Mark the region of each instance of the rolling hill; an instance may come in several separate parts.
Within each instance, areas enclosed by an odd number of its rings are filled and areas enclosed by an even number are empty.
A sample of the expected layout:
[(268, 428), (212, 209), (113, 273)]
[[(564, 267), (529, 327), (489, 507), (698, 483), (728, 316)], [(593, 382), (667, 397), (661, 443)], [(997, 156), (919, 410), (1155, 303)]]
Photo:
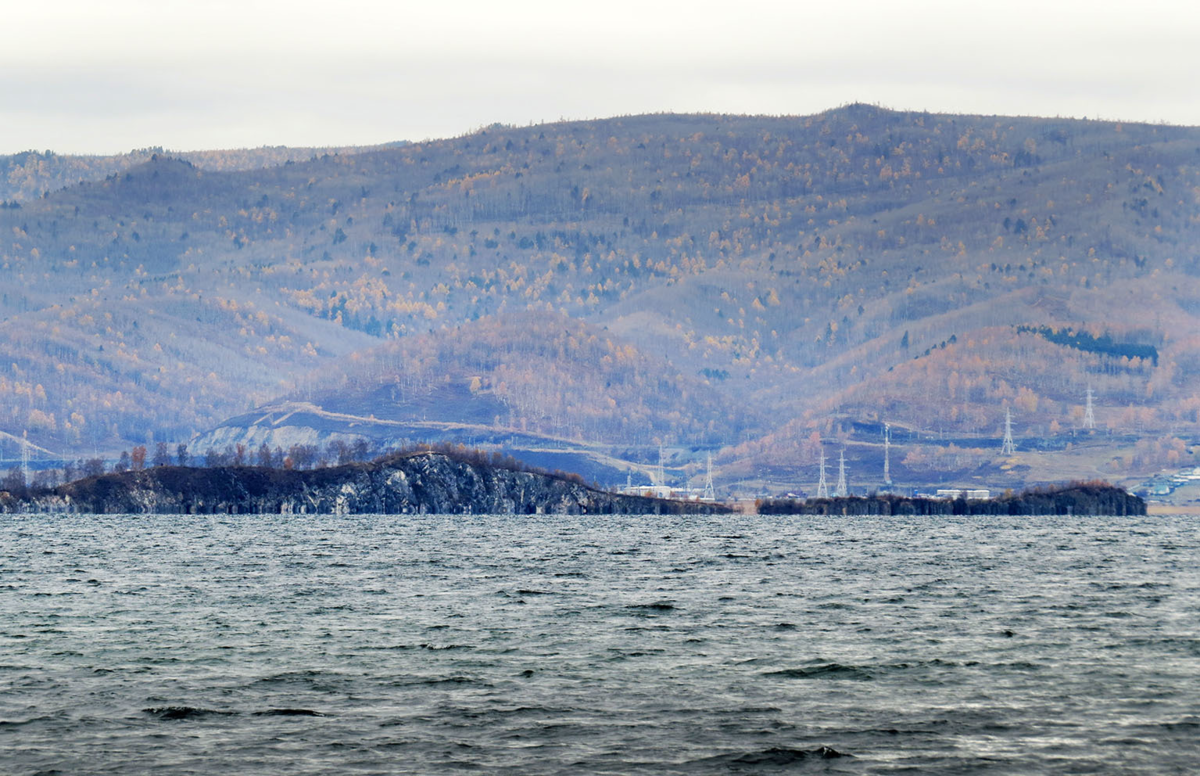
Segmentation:
[[(968, 478), (1007, 484), (1078, 475), (1120, 478), (1191, 461), (1199, 419), (1200, 129), (1059, 119), (934, 115), (852, 105), (809, 117), (654, 115), (525, 127), (496, 126), (458, 138), (221, 170), (161, 154), (115, 173), (0, 208), (0, 335), (9, 356), (0, 365), (0, 429), (56, 451), (111, 451), (152, 440), (184, 440), (254, 410), (297, 399), (332, 415), (462, 423), (497, 437), (516, 430), (605, 448), (605, 455), (662, 442), (684, 459), (712, 450), (727, 478), (812, 482), (820, 446), (845, 448), (861, 485), (879, 480), (881, 423), (894, 425), (893, 473), (912, 483)], [(996, 455), (1006, 407), (1012, 412), (1024, 459), (1007, 461)], [(1082, 428), (1083, 401), (1093, 387), (1097, 429)], [(602, 358), (620, 356), (626, 382), (613, 383)], [(392, 400), (395, 385), (432, 386), (430, 393)]]

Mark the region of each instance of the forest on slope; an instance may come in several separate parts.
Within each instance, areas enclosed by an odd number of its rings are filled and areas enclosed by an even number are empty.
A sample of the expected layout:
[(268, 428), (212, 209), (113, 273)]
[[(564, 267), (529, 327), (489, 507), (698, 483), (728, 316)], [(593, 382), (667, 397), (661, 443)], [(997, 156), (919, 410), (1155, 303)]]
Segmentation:
[(392, 420), (423, 419), (486, 425), (570, 440), (592, 441), (616, 445), (651, 446), (665, 440), (685, 439), (697, 445), (716, 447), (748, 428), (762, 429), (764, 420), (731, 405), (706, 379), (673, 371), (669, 364), (606, 335), (602, 329), (557, 313), (533, 312), (485, 318), (435, 333), (400, 338), (344, 361), (337, 369), (321, 370), (298, 381), (288, 398), (315, 403), (327, 411)]
[[(892, 423), (905, 444), (892, 467), (911, 479), (998, 468), (996, 449), (1007, 408), (1026, 449), (1075, 449), (1083, 475), (1119, 476), (1190, 461), (1199, 419), (1200, 129), (1059, 119), (934, 115), (853, 105), (810, 117), (656, 115), (523, 127), (495, 126), (458, 138), (295, 160), (265, 168), (218, 170), (158, 153), (135, 167), (0, 208), (0, 335), (8, 356), (0, 366), (0, 430), (57, 450), (112, 450), (153, 440), (180, 440), (284, 394), (327, 402), (332, 395), (315, 375), (352, 375), (355, 361), (389, 365), (398, 384), (440, 339), (465, 353), (501, 348), (494, 334), (529, 327), (529, 342), (546, 341), (537, 358), (446, 370), (452, 380), (480, 379), (479, 391), (442, 408), (504, 427), (540, 427), (587, 439), (623, 438), (722, 452), (717, 461), (739, 476), (812, 477), (821, 443), (842, 445), (861, 468), (877, 466), (881, 423)], [(572, 318), (609, 344), (552, 348), (549, 325), (526, 314)], [(629, 383), (586, 381), (579, 364), (625, 352)], [(1095, 391), (1097, 430), (1084, 435), (1082, 405), (1089, 385)], [(572, 389), (550, 409), (555, 359)], [(481, 414), (481, 395), (505, 409)]]

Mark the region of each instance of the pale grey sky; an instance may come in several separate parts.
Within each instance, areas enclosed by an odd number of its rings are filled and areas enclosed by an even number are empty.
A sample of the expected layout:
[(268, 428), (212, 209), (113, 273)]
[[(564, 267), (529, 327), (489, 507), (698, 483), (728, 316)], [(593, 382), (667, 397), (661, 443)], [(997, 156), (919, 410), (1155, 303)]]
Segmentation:
[(112, 153), (150, 145), (182, 150), (279, 145), (351, 145), (452, 136), (495, 122), (514, 124), (661, 111), (787, 114), (810, 114), (848, 102), (865, 101), (896, 108), (968, 113), (1081, 116), (1200, 125), (1200, 0), (1010, 0), (1002, 2), (927, 0), (748, 0), (744, 2), (613, 0), (585, 4), (539, 0), (313, 1), (301, 0), (18, 0), (5, 9), (5, 44), (0, 50), (0, 154), (46, 148), (62, 153)]

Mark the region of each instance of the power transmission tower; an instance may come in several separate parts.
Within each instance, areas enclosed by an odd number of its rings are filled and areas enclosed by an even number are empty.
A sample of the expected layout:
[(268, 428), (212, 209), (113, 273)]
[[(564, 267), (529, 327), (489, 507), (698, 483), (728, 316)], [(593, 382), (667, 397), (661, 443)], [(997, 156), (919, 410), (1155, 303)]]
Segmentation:
[(1011, 410), (1006, 407), (1005, 433), (1002, 444), (1001, 451), (1002, 455), (1014, 455), (1016, 451), (1015, 444), (1013, 439), (1011, 421)]
[(28, 431), (24, 430), (22, 440), (22, 474), (23, 482), (27, 487), (30, 483), (29, 472), (29, 452)]
[(884, 472), (884, 485), (889, 487), (893, 484), (890, 476), (890, 424), (885, 424), (885, 449)]
[(1087, 391), (1086, 398), (1086, 404), (1085, 413), (1083, 421), (1084, 428), (1088, 430), (1094, 430), (1096, 425), (1093, 404), (1093, 390), (1089, 384)]
[(846, 479), (846, 472), (845, 465), (844, 450), (840, 452), (839, 465), (839, 472), (838, 481), (835, 492), (835, 496), (840, 497), (844, 497), (848, 495), (848, 491)]
[(822, 448), (820, 455), (819, 481), (816, 493), (816, 498), (829, 498), (826, 475), (825, 456)]
[(715, 492), (712, 475), (712, 469), (711, 452), (707, 457), (707, 470), (706, 477), (702, 499), (708, 501), (715, 501)]

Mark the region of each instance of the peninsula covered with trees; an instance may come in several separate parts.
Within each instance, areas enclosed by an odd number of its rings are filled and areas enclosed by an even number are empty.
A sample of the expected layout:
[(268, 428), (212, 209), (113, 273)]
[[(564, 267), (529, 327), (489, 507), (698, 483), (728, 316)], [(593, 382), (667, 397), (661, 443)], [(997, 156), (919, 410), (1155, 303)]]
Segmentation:
[(70, 512), (107, 514), (215, 514), (263, 513), (286, 514), (397, 514), (402, 513), (481, 514), (651, 514), (718, 513), (732, 511), (726, 505), (618, 494), (589, 485), (576, 475), (538, 470), (502, 456), (451, 448), (419, 449), (390, 454), (368, 461), (306, 469), (282, 469), (238, 464), (197, 467), (168, 465), (90, 476), (53, 488), (0, 491), (0, 511)]
[(875, 494), (864, 497), (840, 497), (805, 500), (775, 499), (760, 501), (757, 506), (760, 514), (835, 515), (871, 515), (892, 516), (915, 515), (1084, 515), (1137, 516), (1146, 514), (1146, 504), (1141, 498), (1103, 482), (1081, 482), (1057, 486), (1040, 487), (987, 499), (908, 497), (886, 494)]

